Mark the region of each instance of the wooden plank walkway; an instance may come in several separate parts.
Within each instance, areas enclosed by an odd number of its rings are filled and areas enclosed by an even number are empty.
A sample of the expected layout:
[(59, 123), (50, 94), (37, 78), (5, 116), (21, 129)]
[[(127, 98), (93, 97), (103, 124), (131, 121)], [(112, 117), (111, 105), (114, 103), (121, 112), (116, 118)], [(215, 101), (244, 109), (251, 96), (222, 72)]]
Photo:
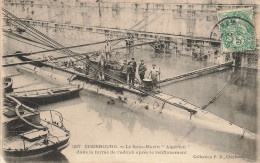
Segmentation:
[(183, 74), (168, 78), (164, 79), (159, 81), (158, 84), (169, 82), (174, 82), (182, 80), (184, 80), (197, 77), (211, 73), (217, 72), (220, 71), (231, 68), (233, 63), (233, 61), (228, 61), (230, 62), (226, 62), (222, 64), (212, 66), (200, 69)]

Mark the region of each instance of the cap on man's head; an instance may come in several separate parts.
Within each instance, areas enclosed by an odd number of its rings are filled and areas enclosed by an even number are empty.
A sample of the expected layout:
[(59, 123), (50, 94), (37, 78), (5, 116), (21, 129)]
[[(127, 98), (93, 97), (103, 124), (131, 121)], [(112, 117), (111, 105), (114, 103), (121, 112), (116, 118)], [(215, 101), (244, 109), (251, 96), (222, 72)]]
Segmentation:
[(134, 60), (136, 58), (133, 57), (130, 59)]
[(139, 60), (142, 62), (144, 62), (144, 60)]
[(156, 66), (156, 64), (152, 64), (152, 66)]

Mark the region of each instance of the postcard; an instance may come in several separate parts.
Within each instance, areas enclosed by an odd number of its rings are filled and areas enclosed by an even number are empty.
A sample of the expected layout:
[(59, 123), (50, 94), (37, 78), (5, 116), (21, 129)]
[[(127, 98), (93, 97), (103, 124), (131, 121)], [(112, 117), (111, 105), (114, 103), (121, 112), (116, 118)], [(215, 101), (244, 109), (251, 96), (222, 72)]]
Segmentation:
[(230, 1), (218, 0), (133, 0), (3, 0), (1, 17), (2, 31), (1, 61), (2, 65), (1, 149), (0, 162), (12, 163), (17, 162), (61, 162), (73, 163), (98, 162), (102, 163), (113, 162), (180, 162), (231, 163), (258, 162), (258, 146), (259, 80), (259, 25), (260, 21), (259, 4), (253, 0), (234, 0)]

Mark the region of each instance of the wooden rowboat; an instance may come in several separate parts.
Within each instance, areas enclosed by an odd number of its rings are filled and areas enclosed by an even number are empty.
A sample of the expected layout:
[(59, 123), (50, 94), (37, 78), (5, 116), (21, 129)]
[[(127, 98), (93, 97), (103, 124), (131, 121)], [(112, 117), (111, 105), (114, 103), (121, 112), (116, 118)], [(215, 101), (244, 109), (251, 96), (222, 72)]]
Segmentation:
[(83, 88), (83, 86), (81, 85), (68, 85), (66, 86), (58, 87), (54, 87), (50, 88), (40, 89), (25, 91), (17, 92), (13, 92), (11, 95), (24, 103), (31, 106), (34, 105), (39, 105), (57, 102), (60, 101), (67, 99), (73, 98), (79, 96), (79, 90), (80, 92)]
[(30, 160), (34, 158), (38, 158), (49, 154), (54, 152), (58, 152), (66, 148), (69, 144), (70, 132), (64, 127), (62, 122), (63, 118), (59, 112), (52, 110), (45, 112), (40, 113), (35, 109), (27, 106), (23, 104), (19, 101), (13, 97), (7, 95), (4, 99), (3, 115), (2, 128), (4, 132), (3, 136), (2, 147), (4, 158), (8, 162), (20, 162), (23, 160)]
[(5, 77), (3, 80), (3, 87), (5, 92), (8, 93), (13, 91), (12, 84), (13, 86), (13, 79), (9, 77)]

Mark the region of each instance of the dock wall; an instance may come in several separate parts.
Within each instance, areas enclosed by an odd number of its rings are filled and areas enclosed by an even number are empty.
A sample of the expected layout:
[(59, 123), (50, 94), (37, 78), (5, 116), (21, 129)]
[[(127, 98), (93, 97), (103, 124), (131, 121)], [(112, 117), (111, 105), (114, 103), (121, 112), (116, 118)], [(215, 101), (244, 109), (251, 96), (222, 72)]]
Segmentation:
[[(68, 1), (37, 1), (5, 0), (4, 5), (7, 10), (20, 17), (25, 19), (32, 25), (48, 33), (50, 37), (60, 42), (66, 46), (75, 45), (75, 40), (77, 44), (89, 42), (101, 41), (105, 39), (124, 36), (128, 32), (134, 33), (134, 35), (144, 41), (151, 40), (158, 38), (169, 41), (170, 45), (168, 50), (172, 53), (191, 56), (194, 46), (199, 48), (200, 52), (207, 55), (211, 58), (210, 62), (214, 62), (217, 56), (214, 56), (214, 52), (220, 47), (219, 33), (218, 28), (213, 28), (217, 23), (217, 11), (227, 9), (244, 8), (253, 7), (255, 14), (255, 19), (259, 19), (259, 7), (251, 3), (243, 4), (243, 1), (231, 1), (232, 5), (228, 4), (221, 4), (215, 5), (212, 0), (203, 4), (187, 3), (183, 2), (182, 4), (174, 3), (163, 4), (157, 3), (123, 3), (102, 2), (98, 3), (94, 2)], [(254, 55), (258, 53), (258, 49), (256, 52), (247, 52), (242, 55), (242, 66), (247, 65), (252, 59)], [(254, 64), (250, 67), (257, 68), (258, 59), (253, 59)], [(146, 45), (140, 48), (153, 50), (151, 47)], [(88, 47), (87, 49), (81, 48), (88, 51), (93, 49)], [(221, 54), (217, 54), (219, 56), (225, 58)], [(139, 25), (135, 25), (142, 21)]]

